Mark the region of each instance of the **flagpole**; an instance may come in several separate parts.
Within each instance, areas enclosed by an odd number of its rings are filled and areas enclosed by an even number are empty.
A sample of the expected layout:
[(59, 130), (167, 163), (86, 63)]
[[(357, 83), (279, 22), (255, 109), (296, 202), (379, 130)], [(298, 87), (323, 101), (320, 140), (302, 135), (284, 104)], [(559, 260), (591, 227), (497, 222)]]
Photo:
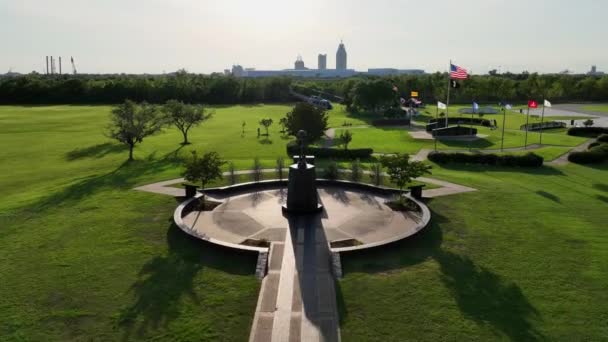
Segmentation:
[(469, 151), (472, 151), (473, 133), (473, 125), (474, 115), (476, 111), (475, 109), (475, 105), (473, 103), (473, 110), (471, 114), (470, 131), (471, 139), (470, 137), (469, 146)]
[[(434, 150), (437, 151), (437, 138), (435, 134), (434, 135), (432, 130), (431, 133), (433, 134), (434, 140)], [(436, 122), (438, 125), (438, 119), (439, 107), (437, 103), (436, 114)]]
[(445, 126), (447, 129), (448, 125), (449, 108), (450, 98), (450, 86), (451, 80), (450, 76), (451, 66), (452, 64), (450, 59), (448, 71), (448, 83), (447, 92), (446, 111), (446, 115)]
[(527, 149), (527, 145), (528, 129), (529, 120), (530, 104), (528, 104), (526, 120), (525, 138), (525, 144), (524, 149)]
[(540, 139), (539, 144), (542, 145), (542, 141), (543, 125), (544, 120), (545, 104), (546, 99), (543, 99), (543, 105), (541, 118), (540, 135)]
[(507, 105), (503, 106), (503, 117), (502, 130), (501, 147), (501, 152), (503, 152), (504, 144), (504, 134), (505, 130), (506, 112), (506, 106)]

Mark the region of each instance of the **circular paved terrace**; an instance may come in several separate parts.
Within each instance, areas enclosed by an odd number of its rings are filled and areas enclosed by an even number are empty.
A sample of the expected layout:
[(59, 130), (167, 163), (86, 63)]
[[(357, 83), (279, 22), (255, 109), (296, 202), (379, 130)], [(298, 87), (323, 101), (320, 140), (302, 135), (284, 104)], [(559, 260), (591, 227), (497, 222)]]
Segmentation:
[[(380, 244), (412, 235), (421, 229), (420, 219), (415, 212), (395, 212), (383, 203), (390, 198), (358, 190), (347, 190), (336, 187), (320, 187), (318, 193), (324, 209), (320, 216), (326, 240), (332, 242), (350, 240), (361, 247), (371, 244)], [(274, 189), (265, 191), (253, 192), (222, 198), (215, 198), (223, 203), (211, 211), (192, 211), (183, 218), (183, 223), (200, 236), (205, 236), (225, 242), (236, 244), (241, 244), (249, 239), (279, 242), (284, 241), (289, 227), (289, 220), (282, 214), (281, 205), (286, 202), (287, 189)]]

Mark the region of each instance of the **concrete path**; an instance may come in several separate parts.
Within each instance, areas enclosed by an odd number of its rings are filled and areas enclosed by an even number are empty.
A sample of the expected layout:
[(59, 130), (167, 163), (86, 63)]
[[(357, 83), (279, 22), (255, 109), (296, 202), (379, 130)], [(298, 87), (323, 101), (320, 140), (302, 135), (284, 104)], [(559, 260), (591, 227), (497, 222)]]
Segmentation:
[(552, 161), (546, 163), (544, 164), (551, 165), (565, 165), (569, 163), (568, 158), (569, 154), (573, 152), (584, 151), (588, 150), (588, 146), (596, 139), (590, 139), (584, 143), (577, 146), (571, 150)]

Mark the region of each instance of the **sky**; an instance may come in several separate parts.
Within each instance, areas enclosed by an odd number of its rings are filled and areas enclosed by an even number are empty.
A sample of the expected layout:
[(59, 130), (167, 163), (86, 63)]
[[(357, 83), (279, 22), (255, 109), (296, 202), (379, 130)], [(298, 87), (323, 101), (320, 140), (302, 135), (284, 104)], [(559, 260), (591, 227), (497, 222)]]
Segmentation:
[(515, 72), (524, 71), (546, 73), (568, 70), (583, 73), (596, 64), (599, 70), (608, 71), (608, 46), (605, 42), (608, 35), (608, 0), (421, 0), (333, 0), (53, 0), (0, 0), (0, 74), (11, 69), (16, 72), (43, 71), (46, 55), (64, 56), (63, 70), (70, 70), (69, 57), (74, 57), (78, 71), (82, 73), (155, 73), (171, 72), (183, 68), (190, 72), (203, 73), (220, 72), (236, 64), (261, 70), (292, 68), (297, 56), (301, 55), (307, 67), (316, 68), (318, 53), (328, 53), (328, 68), (335, 68), (335, 55), (340, 39), (344, 41), (348, 55), (348, 67), (361, 71), (383, 67), (423, 69), (428, 72), (446, 71), (450, 60), (476, 74), (483, 74), (492, 69)]

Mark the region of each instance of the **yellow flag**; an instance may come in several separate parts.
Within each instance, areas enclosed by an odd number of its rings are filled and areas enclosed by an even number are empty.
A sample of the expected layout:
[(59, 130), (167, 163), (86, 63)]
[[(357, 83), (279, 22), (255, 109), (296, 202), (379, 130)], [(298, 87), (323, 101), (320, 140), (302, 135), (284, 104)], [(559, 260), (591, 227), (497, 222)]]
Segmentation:
[(419, 95), (417, 91), (411, 91), (411, 97), (418, 97), (418, 95)]

